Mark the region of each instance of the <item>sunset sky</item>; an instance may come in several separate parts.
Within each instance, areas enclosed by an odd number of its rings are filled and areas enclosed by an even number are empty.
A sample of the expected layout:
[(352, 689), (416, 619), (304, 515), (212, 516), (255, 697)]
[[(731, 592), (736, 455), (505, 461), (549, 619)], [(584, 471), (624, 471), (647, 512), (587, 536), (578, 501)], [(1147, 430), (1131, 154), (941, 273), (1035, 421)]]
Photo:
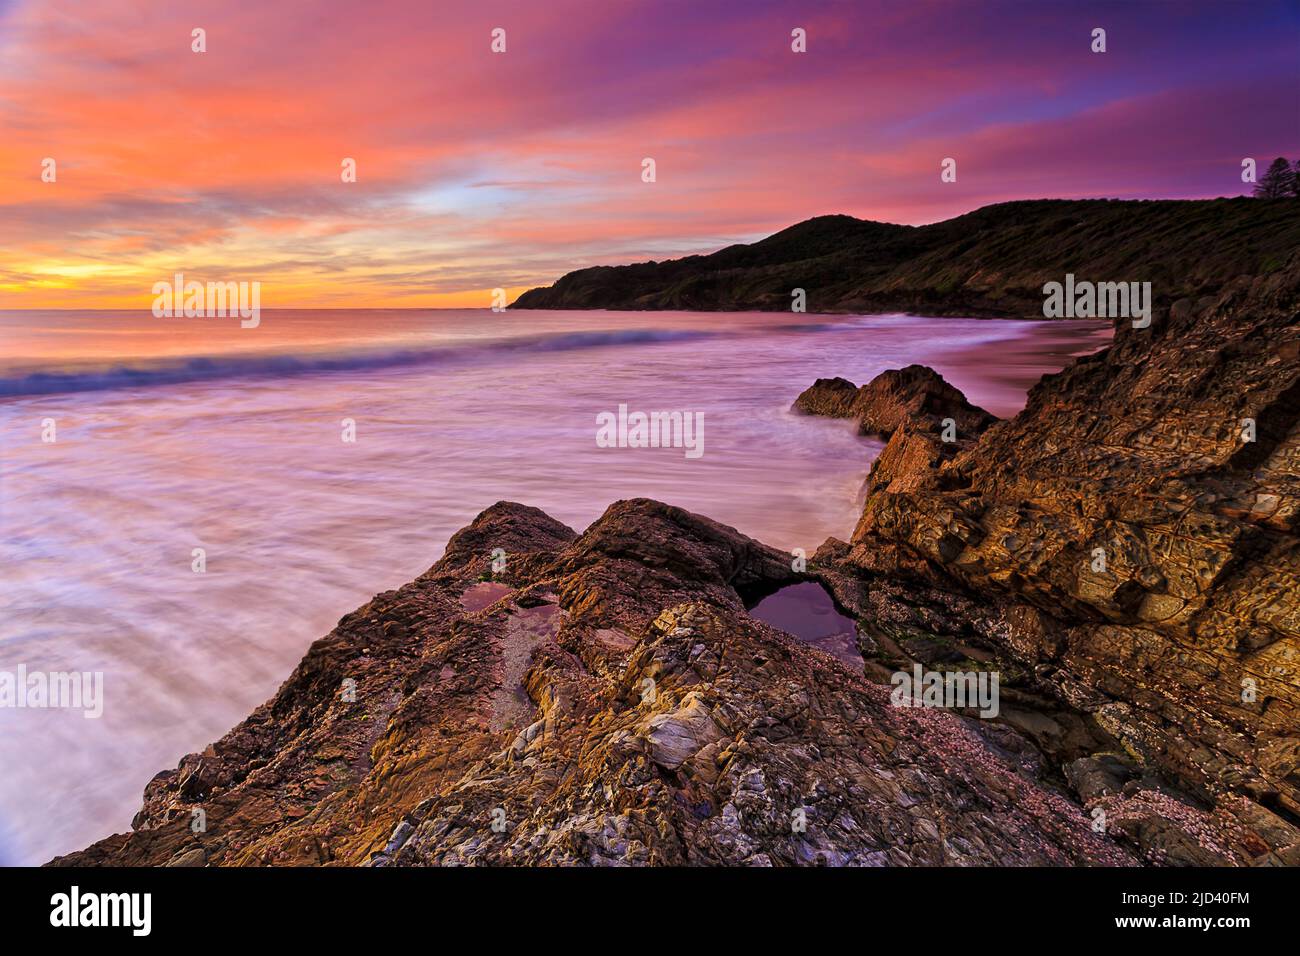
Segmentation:
[[(1045, 197), (1207, 197), (1242, 194), (1241, 158), (1300, 157), (1300, 3), (1268, 0), (1093, 3), (893, 2), (528, 2), (181, 0), (0, 0), (0, 308), (150, 307), (152, 284), (182, 270), (190, 279), (261, 281), (263, 307), (487, 307), (494, 286), (517, 292), (582, 266), (666, 258), (755, 239), (813, 215), (836, 213), (907, 223), (933, 222), (999, 200)], [(957, 159), (958, 182), (940, 183), (940, 160)], [(1092, 28), (1106, 28), (1108, 53), (1090, 53)], [(359, 182), (340, 182), (342, 158), (356, 158)], [(790, 31), (807, 29), (808, 53), (791, 52)], [(492, 28), (507, 30), (507, 53), (490, 52)], [(657, 183), (641, 182), (642, 157), (657, 160)], [(206, 29), (207, 53), (190, 52), (193, 28)], [(57, 162), (57, 183), (40, 180), (45, 157)]]

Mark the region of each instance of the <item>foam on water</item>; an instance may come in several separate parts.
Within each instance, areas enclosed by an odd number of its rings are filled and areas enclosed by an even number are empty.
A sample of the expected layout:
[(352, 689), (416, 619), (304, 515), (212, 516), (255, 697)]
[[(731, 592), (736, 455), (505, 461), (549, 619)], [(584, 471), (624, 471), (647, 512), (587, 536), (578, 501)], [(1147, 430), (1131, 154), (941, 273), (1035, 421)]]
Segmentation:
[[(374, 593), (404, 584), (438, 559), (450, 535), (501, 498), (537, 506), (580, 531), (616, 499), (646, 495), (706, 514), (780, 548), (814, 550), (829, 534), (847, 538), (854, 523), (856, 493), (879, 444), (858, 438), (850, 424), (792, 415), (789, 403), (817, 377), (841, 375), (861, 384), (883, 369), (919, 362), (933, 365), (978, 403), (1001, 415), (1017, 410), (1031, 381), (1096, 340), (1097, 323), (1027, 323), (908, 317), (793, 316), (788, 314), (389, 312), (265, 313), (257, 330), (123, 313), (0, 313), (4, 381), (106, 374), (116, 367), (143, 370), (152, 380), (100, 382), (93, 390), (57, 387), (0, 401), (0, 670), (104, 671), (105, 715), (89, 721), (76, 711), (0, 709), (0, 851), (12, 862), (35, 863), (128, 827), (149, 777), (216, 739), (274, 692), (313, 640)], [(624, 402), (632, 409), (704, 412), (705, 455), (689, 461), (680, 449), (597, 448), (596, 416)], [(57, 420), (58, 442), (39, 441), (44, 418)], [(191, 550), (206, 549), (207, 573), (191, 571)], [(160, 380), (167, 368), (223, 371)], [(341, 442), (343, 418), (356, 420), (357, 443)]]

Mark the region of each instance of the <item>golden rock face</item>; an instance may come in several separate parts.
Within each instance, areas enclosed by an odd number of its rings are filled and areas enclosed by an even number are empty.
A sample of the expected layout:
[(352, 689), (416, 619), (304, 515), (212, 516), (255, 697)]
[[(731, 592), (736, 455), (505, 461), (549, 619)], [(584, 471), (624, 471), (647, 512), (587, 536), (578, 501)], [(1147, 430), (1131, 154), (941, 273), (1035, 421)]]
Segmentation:
[(1239, 279), (1215, 297), (1179, 301), (1147, 331), (1120, 327), (1113, 347), (1040, 382), (1023, 414), (990, 430), (950, 460), (903, 454), (912, 437), (901, 428), (879, 459), (849, 562), (867, 571), (884, 565), (879, 553), (900, 552), (891, 563), (973, 591), (1010, 610), (1033, 607), (1033, 624), (1002, 644), (1010, 655), (1044, 675), (1057, 694), (1082, 699), (1139, 762), (1167, 771), (1207, 802), (1239, 794), (1288, 815), (1300, 809), (1300, 552), (1296, 516), (1300, 506), (1300, 256), (1265, 277)]

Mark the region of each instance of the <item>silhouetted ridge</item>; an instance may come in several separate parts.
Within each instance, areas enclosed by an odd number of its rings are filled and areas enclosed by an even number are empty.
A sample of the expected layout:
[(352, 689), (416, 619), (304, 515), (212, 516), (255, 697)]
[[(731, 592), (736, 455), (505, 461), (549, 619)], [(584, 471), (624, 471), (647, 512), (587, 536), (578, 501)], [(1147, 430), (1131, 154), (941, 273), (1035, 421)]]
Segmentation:
[(793, 289), (804, 288), (809, 312), (913, 311), (940, 314), (1042, 317), (1042, 285), (1070, 273), (1094, 281), (1149, 281), (1157, 307), (1166, 307), (1178, 298), (1211, 296), (1240, 275), (1265, 275), (1278, 270), (1291, 250), (1300, 246), (1300, 202), (1235, 198), (1210, 200), (1028, 200), (991, 205), (940, 223), (915, 227), (830, 215), (806, 220), (753, 244), (729, 246), (710, 255), (621, 266), (594, 267), (569, 273), (549, 287), (530, 290), (519, 297), (513, 308), (588, 309), (789, 310)]

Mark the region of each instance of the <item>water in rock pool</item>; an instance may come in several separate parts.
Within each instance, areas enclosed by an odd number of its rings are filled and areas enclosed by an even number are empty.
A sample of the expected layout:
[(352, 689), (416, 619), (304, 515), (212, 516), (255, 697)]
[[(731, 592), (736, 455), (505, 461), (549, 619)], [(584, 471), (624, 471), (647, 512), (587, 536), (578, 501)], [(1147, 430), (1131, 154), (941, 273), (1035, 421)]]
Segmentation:
[[(842, 376), (860, 384), (887, 368), (926, 363), (995, 415), (1013, 414), (1036, 378), (1105, 343), (1110, 329), (1102, 323), (736, 313), (401, 311), (265, 312), (257, 330), (222, 319), (161, 319), (129, 312), (0, 312), (0, 581), (0, 670), (103, 672), (103, 715), (52, 709), (0, 710), (0, 863), (36, 863), (128, 827), (149, 777), (216, 739), (274, 692), (313, 640), (378, 591), (401, 586), (437, 560), (450, 535), (500, 498), (533, 504), (580, 531), (617, 499), (646, 495), (702, 513), (777, 547), (812, 551), (829, 536), (850, 536), (860, 484), (880, 444), (857, 436), (851, 424), (790, 414), (793, 399), (818, 377)], [(679, 411), (703, 416), (703, 455), (689, 459), (682, 448), (599, 447), (596, 420), (624, 404), (632, 411)], [(194, 549), (203, 549), (206, 571), (194, 572)], [(355, 442), (344, 442), (344, 418), (353, 422)], [(52, 418), (57, 441), (40, 440)]]
[(857, 645), (856, 623), (838, 611), (829, 593), (818, 583), (806, 582), (785, 587), (766, 597), (751, 609), (751, 616), (792, 634), (811, 646), (835, 657), (842, 662), (858, 671), (862, 669), (863, 659)]

